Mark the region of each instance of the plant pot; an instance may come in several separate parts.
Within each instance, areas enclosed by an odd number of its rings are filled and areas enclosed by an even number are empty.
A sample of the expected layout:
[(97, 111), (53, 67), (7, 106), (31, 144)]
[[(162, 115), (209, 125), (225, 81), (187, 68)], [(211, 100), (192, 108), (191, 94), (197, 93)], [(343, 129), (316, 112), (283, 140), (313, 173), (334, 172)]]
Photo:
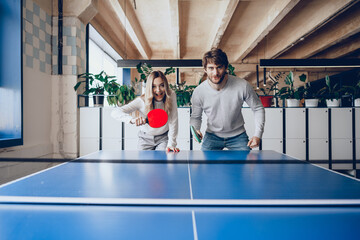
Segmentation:
[(260, 99), (264, 107), (271, 107), (273, 98), (273, 96), (259, 96)]
[(354, 100), (354, 106), (356, 107), (360, 107), (360, 98), (358, 98)]
[(301, 100), (295, 99), (286, 99), (287, 107), (299, 107), (300, 101)]
[(341, 100), (339, 99), (326, 99), (326, 103), (328, 108), (333, 107), (339, 107), (340, 105)]
[(104, 95), (93, 95), (93, 99), (94, 107), (103, 107), (104, 105)]
[(305, 99), (305, 106), (306, 108), (311, 107), (318, 107), (319, 100), (317, 99)]

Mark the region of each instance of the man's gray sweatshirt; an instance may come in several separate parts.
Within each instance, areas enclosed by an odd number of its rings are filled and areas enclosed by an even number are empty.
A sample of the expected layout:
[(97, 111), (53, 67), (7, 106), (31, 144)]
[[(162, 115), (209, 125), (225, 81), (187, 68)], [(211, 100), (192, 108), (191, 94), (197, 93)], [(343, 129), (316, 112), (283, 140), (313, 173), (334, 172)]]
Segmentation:
[(190, 120), (190, 125), (194, 125), (195, 129), (200, 130), (202, 118), (202, 112), (204, 111), (207, 117), (207, 132), (213, 133), (219, 137), (226, 138), (235, 136), (245, 132), (244, 121), (242, 114), (242, 107), (244, 100), (252, 110), (254, 114), (255, 122), (255, 129), (254, 136), (261, 138), (263, 133), (265, 118), (265, 113), (264, 108), (260, 100), (250, 84), (245, 80), (234, 76), (228, 75), (228, 80), (224, 87), (218, 91), (211, 87), (209, 83), (209, 79), (200, 84), (194, 91), (192, 97), (192, 112)]

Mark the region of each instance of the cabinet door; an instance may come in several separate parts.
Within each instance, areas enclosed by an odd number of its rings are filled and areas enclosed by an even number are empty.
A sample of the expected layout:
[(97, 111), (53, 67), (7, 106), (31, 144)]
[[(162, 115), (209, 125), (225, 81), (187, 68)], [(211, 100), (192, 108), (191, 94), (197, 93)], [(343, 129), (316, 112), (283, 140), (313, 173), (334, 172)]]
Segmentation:
[(264, 128), (263, 139), (282, 139), (283, 137), (283, 108), (265, 108), (265, 124)]
[(309, 134), (309, 139), (328, 139), (328, 109), (326, 108), (309, 108), (308, 111)]
[(177, 142), (177, 147), (181, 150), (190, 150), (190, 139), (178, 139)]
[(100, 132), (100, 123), (99, 108), (80, 108), (80, 138), (99, 138)]
[(99, 150), (100, 123), (100, 115), (99, 117), (100, 109), (98, 108), (80, 108), (80, 138), (79, 136), (80, 144), (79, 143), (80, 147), (79, 155), (82, 156), (95, 152)]
[(79, 152), (80, 157), (97, 151), (99, 150), (99, 138), (80, 138), (80, 154)]
[(112, 107), (104, 107), (102, 111), (103, 118), (102, 119), (102, 149), (105, 150), (121, 150), (122, 148), (122, 122), (118, 121), (111, 117), (111, 112), (115, 109)]
[[(352, 108), (333, 108), (331, 111), (331, 129), (332, 137), (331, 141), (332, 153), (332, 160), (352, 160), (353, 155), (352, 138)], [(333, 164), (333, 169), (352, 169), (352, 164)]]
[[(359, 160), (360, 160), (360, 108), (355, 108), (355, 128), (356, 152), (356, 159)], [(360, 168), (360, 164), (357, 164), (357, 169), (359, 169)]]
[(303, 160), (306, 160), (306, 144), (305, 139), (300, 139), (292, 138), (290, 139), (286, 139), (286, 154), (295, 158)]
[(333, 108), (331, 111), (331, 126), (332, 138), (335, 139), (351, 139), (352, 137), (352, 108)]
[(190, 150), (190, 122), (189, 124), (190, 118), (190, 108), (178, 108), (178, 123), (179, 127), (178, 128), (177, 147), (181, 150)]
[(283, 151), (283, 139), (277, 139), (263, 138), (262, 141), (262, 150), (273, 150), (282, 153)]
[(309, 139), (309, 161), (314, 160), (328, 160), (329, 158), (329, 153), (328, 155), (329, 149), (329, 144), (327, 139), (326, 139), (312, 138), (314, 139)]
[(285, 120), (286, 128), (286, 139), (305, 139), (305, 109), (303, 108), (287, 108), (286, 111), (286, 122)]
[(111, 112), (115, 109), (111, 107), (106, 107), (108, 108), (103, 108), (102, 113), (103, 116), (102, 121), (102, 137), (105, 138), (121, 138), (122, 136), (122, 122), (118, 121), (111, 117)]
[(137, 150), (138, 140), (138, 133), (140, 129), (140, 128), (133, 124), (124, 124), (124, 140), (123, 138), (124, 144), (124, 150)]

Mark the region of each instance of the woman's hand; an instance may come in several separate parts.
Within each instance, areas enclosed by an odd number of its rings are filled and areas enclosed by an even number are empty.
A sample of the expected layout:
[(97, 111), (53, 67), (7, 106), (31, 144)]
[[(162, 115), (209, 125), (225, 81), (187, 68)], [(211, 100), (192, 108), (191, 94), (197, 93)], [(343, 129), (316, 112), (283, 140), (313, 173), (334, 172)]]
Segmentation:
[(131, 119), (130, 123), (132, 124), (136, 124), (136, 126), (140, 126), (146, 124), (146, 119), (142, 117), (136, 117), (138, 118)]
[(173, 147), (167, 147), (166, 150), (168, 152), (172, 151), (173, 152), (179, 152), (180, 151), (179, 148)]

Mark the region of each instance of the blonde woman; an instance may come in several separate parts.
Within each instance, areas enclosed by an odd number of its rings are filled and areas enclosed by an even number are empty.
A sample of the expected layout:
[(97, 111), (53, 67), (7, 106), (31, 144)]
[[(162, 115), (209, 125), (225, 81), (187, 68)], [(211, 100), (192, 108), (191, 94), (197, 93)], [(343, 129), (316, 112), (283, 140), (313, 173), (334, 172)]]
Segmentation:
[[(130, 124), (135, 124), (136, 126), (140, 126), (138, 146), (138, 150), (164, 150), (177, 152), (180, 150), (176, 147), (177, 143), (176, 140), (178, 132), (178, 117), (176, 95), (169, 87), (168, 81), (162, 71), (153, 71), (147, 78), (145, 94), (139, 97), (138, 97), (128, 104), (114, 110), (111, 115), (114, 119)], [(165, 110), (168, 115), (168, 122), (163, 127), (155, 128), (150, 127), (146, 122), (146, 117), (148, 112), (154, 109), (160, 109), (158, 108)], [(130, 114), (136, 111), (139, 111), (139, 117), (134, 118)]]

